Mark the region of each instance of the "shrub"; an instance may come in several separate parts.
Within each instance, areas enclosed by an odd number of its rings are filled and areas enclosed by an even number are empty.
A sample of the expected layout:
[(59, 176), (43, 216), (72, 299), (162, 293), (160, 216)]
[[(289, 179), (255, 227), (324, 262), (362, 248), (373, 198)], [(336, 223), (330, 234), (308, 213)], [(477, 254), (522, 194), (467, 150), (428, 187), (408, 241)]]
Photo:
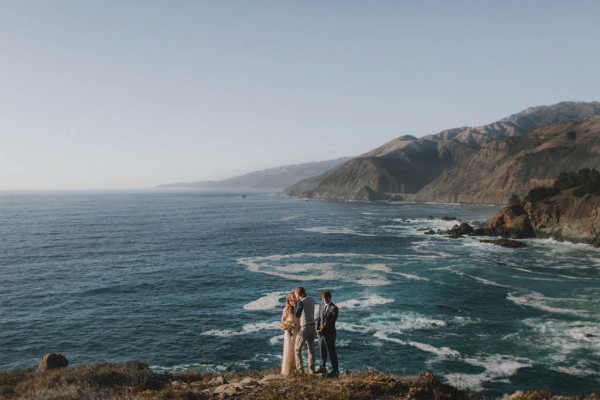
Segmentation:
[(516, 194), (512, 194), (509, 199), (508, 201), (508, 205), (511, 206), (516, 205), (521, 203), (521, 201), (520, 197)]
[(578, 188), (573, 192), (577, 197), (581, 197), (587, 194), (600, 195), (600, 172), (595, 169), (584, 168), (576, 172), (562, 172), (555, 181), (554, 185), (559, 191), (571, 188)]
[(538, 203), (547, 199), (559, 193), (560, 193), (560, 189), (556, 187), (537, 187), (530, 190), (523, 200), (527, 201), (525, 202)]

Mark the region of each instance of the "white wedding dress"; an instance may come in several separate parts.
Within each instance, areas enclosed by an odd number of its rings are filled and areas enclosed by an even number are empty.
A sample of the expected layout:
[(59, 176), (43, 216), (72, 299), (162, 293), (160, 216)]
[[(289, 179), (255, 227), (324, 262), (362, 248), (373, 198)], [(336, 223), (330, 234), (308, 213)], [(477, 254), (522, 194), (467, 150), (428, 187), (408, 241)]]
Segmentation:
[(295, 369), (295, 345), (299, 328), (299, 320), (292, 312), (284, 321), (284, 317), (282, 314), (282, 322), (286, 321), (290, 321), (295, 324), (292, 330), (292, 335), (288, 332), (284, 332), (284, 337), (283, 356), (282, 363), (281, 374), (285, 376), (290, 375)]

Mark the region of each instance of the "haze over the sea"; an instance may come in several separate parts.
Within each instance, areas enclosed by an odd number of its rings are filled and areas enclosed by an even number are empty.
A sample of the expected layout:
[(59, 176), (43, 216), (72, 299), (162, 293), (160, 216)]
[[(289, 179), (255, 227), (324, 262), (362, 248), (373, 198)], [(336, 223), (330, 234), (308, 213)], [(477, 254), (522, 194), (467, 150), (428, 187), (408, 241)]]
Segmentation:
[(600, 33), (600, 4), (597, 0), (516, 2), (442, 1), (223, 2), (147, 1), (92, 2), (2, 1), (0, 12), (2, 58), (0, 80), (0, 190), (97, 189), (147, 188), (161, 183), (221, 179), (258, 169), (360, 154), (404, 133), (419, 136), (462, 125), (481, 125), (529, 107), (568, 100), (591, 101), (600, 99), (600, 81), (597, 76), (600, 54), (595, 50)]

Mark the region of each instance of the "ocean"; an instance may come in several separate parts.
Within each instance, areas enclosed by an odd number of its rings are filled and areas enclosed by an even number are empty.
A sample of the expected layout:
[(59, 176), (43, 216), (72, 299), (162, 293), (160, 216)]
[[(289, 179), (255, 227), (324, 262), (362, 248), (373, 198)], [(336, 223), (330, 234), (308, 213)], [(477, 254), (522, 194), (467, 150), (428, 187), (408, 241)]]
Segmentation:
[(339, 308), (337, 345), (342, 372), (369, 369), (398, 374), (414, 374), (429, 370), (456, 387), (482, 391), (492, 397), (516, 390), (544, 388), (560, 394), (600, 391), (600, 249), (549, 240), (527, 240), (525, 249), (509, 249), (479, 242), (477, 238), (450, 239), (439, 235), (424, 235), (423, 228), (446, 229), (457, 223), (443, 218), (450, 215), (463, 222), (484, 221), (500, 207), (421, 203), (371, 204), (306, 201), (259, 193), (208, 193), (178, 190), (140, 192), (0, 193), (0, 370), (34, 367), (45, 352), (62, 352), (72, 364), (142, 360), (157, 370), (177, 371), (194, 369), (229, 372), (274, 368), (280, 363), (283, 340), (278, 324), (286, 294), (301, 284), (316, 301), (323, 289), (330, 289)]

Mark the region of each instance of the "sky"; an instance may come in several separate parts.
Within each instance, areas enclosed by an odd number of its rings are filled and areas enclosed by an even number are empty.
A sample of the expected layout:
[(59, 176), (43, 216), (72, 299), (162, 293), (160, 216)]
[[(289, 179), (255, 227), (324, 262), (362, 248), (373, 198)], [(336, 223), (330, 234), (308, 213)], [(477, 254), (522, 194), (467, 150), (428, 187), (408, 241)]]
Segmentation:
[(359, 155), (401, 135), (421, 136), (454, 127), (484, 125), (529, 107), (571, 100), (600, 101), (600, 2), (596, 0), (444, 1), (415, 0), (345, 1), (114, 0), (98, 1), (3, 0), (0, 4), (0, 190), (140, 189), (164, 183), (219, 179), (276, 166)]

